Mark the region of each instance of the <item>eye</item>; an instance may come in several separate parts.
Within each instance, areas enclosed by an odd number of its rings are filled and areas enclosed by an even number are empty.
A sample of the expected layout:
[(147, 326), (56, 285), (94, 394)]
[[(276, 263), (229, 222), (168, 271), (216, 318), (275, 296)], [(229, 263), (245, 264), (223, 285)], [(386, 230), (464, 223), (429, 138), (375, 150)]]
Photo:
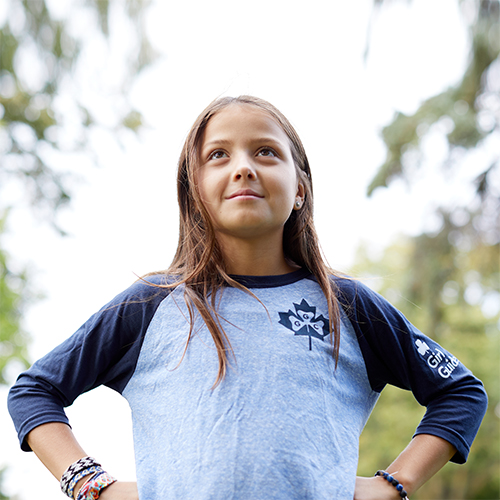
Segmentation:
[(276, 152), (271, 148), (266, 148), (268, 147), (260, 149), (257, 154), (258, 156), (271, 157), (276, 157), (278, 156)]
[(227, 155), (224, 151), (220, 150), (216, 150), (209, 155), (208, 159), (210, 160), (214, 160), (221, 159), (225, 157), (227, 157)]

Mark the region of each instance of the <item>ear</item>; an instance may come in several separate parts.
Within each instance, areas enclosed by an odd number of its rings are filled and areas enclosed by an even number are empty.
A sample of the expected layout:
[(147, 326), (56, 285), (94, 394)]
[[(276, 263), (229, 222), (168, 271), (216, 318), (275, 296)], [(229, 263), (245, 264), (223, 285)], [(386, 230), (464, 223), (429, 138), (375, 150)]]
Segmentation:
[(300, 179), (298, 182), (297, 190), (295, 198), (294, 207), (295, 210), (299, 210), (303, 205), (305, 197), (305, 189), (304, 185)]

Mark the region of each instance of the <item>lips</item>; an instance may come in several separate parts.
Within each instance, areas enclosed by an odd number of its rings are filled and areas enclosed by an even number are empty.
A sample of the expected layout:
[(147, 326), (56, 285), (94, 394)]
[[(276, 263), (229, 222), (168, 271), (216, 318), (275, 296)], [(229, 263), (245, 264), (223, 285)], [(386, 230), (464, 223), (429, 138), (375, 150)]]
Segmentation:
[(254, 191), (250, 189), (242, 189), (232, 193), (229, 197), (228, 195), (227, 199), (231, 199), (240, 197), (257, 198), (261, 198), (265, 197), (261, 195)]

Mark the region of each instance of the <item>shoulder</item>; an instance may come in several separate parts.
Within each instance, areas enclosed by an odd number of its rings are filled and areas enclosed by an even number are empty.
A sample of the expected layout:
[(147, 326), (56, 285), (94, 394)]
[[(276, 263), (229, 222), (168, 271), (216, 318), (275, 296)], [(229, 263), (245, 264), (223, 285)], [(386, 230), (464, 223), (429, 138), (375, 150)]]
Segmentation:
[(339, 299), (349, 300), (354, 300), (360, 290), (362, 293), (366, 293), (369, 289), (359, 281), (354, 278), (347, 275), (345, 276), (332, 275), (330, 278), (332, 282), (336, 287)]
[(332, 276), (331, 279), (336, 289), (337, 298), (347, 314), (359, 312), (372, 313), (384, 311), (389, 311), (394, 312), (395, 308), (382, 296), (357, 279), (347, 276)]
[(112, 305), (129, 305), (135, 303), (140, 303), (152, 301), (156, 302), (160, 302), (171, 292), (173, 280), (164, 274), (156, 274), (138, 278), (134, 283), (122, 292), (117, 295), (107, 306)]

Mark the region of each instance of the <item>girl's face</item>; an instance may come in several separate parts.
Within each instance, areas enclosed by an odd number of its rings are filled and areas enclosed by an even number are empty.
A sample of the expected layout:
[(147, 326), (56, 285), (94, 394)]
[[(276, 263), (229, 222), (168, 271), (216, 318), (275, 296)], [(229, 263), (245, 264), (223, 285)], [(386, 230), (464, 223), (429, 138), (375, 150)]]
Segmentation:
[(257, 107), (250, 105), (234, 104), (222, 109), (210, 119), (201, 137), (199, 167), (196, 173), (196, 180), (202, 200), (209, 214), (218, 236), (229, 236), (249, 240), (254, 240), (276, 236), (282, 237), (283, 227), (297, 200), (302, 204), (305, 189), (298, 179), (287, 135), (271, 115)]

